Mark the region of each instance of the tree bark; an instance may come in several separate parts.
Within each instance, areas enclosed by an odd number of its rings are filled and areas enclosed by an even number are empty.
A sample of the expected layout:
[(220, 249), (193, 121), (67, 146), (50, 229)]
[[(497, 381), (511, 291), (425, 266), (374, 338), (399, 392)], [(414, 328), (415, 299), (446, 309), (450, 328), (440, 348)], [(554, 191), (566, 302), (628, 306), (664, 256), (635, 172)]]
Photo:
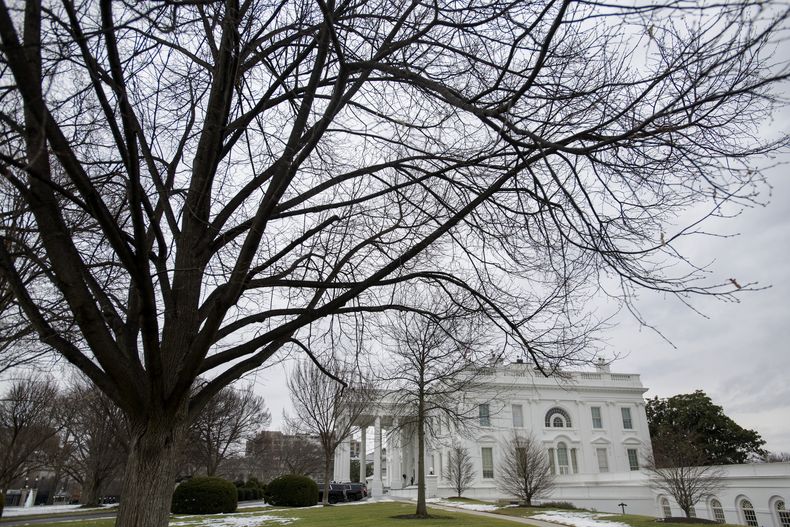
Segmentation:
[(426, 501), (425, 476), (425, 453), (424, 414), (424, 394), (421, 392), (419, 396), (418, 408), (417, 425), (418, 457), (418, 482), (417, 503), (416, 516), (420, 518), (428, 518)]
[(332, 456), (327, 453), (325, 456), (324, 469), (324, 477), (322, 503), (325, 507), (328, 503), (330, 484), (330, 464)]
[(161, 417), (148, 420), (140, 425), (134, 426), (123, 480), (122, 497), (115, 527), (167, 527), (175, 483), (177, 454), (180, 443), (186, 429), (186, 410), (182, 416), (174, 419)]

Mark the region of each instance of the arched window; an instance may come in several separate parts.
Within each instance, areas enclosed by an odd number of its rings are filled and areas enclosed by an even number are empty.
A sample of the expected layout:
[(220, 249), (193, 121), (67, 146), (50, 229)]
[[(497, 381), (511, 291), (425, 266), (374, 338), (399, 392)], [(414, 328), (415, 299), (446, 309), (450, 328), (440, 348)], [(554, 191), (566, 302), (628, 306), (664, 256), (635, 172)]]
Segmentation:
[(660, 503), (664, 517), (668, 518), (672, 516), (671, 508), (670, 505), (669, 501), (666, 497), (662, 497), (660, 501)]
[(545, 419), (545, 427), (568, 428), (572, 427), (570, 416), (564, 409), (557, 407), (553, 407), (547, 413)]
[(759, 526), (753, 506), (748, 499), (742, 499), (740, 502), (740, 507), (743, 514), (744, 519), (746, 523), (749, 527), (759, 527)]
[(790, 527), (790, 511), (786, 510), (784, 501), (778, 500), (775, 504), (775, 508), (779, 521), (780, 527)]
[(557, 462), (559, 469), (559, 475), (570, 474), (569, 465), (568, 449), (564, 442), (559, 442), (557, 445)]
[(722, 505), (720, 501), (714, 498), (710, 501), (710, 505), (713, 519), (718, 523), (726, 523), (723, 509)]

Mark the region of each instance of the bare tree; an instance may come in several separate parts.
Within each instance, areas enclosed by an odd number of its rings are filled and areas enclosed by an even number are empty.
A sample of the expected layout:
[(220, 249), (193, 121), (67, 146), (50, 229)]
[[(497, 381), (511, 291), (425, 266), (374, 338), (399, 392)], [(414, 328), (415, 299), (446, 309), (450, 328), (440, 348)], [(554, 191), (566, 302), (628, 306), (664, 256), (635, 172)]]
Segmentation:
[(324, 455), (320, 444), (313, 438), (288, 431), (284, 432), (274, 431), (263, 431), (247, 444), (246, 458), (251, 472), (262, 481), (268, 481), (282, 475), (289, 474), (294, 474), (315, 476), (324, 475)]
[(332, 465), (336, 448), (351, 435), (352, 429), (358, 419), (369, 406), (373, 394), (369, 386), (362, 382), (347, 384), (336, 381), (347, 376), (347, 372), (337, 371), (325, 372), (312, 363), (300, 362), (294, 368), (288, 383), (294, 411), (294, 418), (287, 417), (286, 421), (291, 429), (317, 437), (321, 445), (324, 457), (323, 478), (323, 505), (328, 504)]
[(532, 435), (524, 436), (514, 432), (503, 448), (502, 459), (499, 467), (498, 486), (506, 494), (518, 497), (525, 506), (531, 506), (534, 499), (546, 496), (555, 487), (555, 478), (546, 452)]
[(241, 455), (245, 441), (254, 437), (257, 432), (271, 423), (271, 414), (265, 405), (263, 398), (254, 394), (252, 384), (242, 389), (226, 387), (208, 402), (190, 426), (189, 439), (186, 449), (190, 462), (198, 464), (210, 476), (216, 475), (221, 468), (222, 463), (231, 457)]
[(120, 476), (128, 453), (128, 431), (123, 414), (113, 401), (97, 388), (83, 378), (79, 378), (72, 386), (64, 401), (72, 410), (72, 418), (64, 425), (63, 436), (63, 449), (67, 451), (68, 455), (63, 468), (66, 473), (81, 486), (80, 503), (85, 507), (97, 507), (105, 489), (116, 478)]
[(468, 489), (476, 476), (472, 460), (467, 448), (455, 443), (450, 449), (448, 453), (447, 466), (445, 477), (449, 482), (456, 492), (457, 497), (462, 497), (463, 492)]
[(691, 512), (696, 504), (718, 493), (724, 487), (723, 472), (720, 466), (708, 464), (706, 454), (698, 448), (699, 440), (693, 433), (670, 433), (653, 442), (653, 451), (647, 454), (644, 468), (651, 477), (651, 486), (670, 495), (677, 503), (687, 518), (692, 517)]
[(760, 462), (769, 463), (779, 463), (790, 462), (790, 452), (781, 452), (767, 452), (760, 460)]
[(44, 449), (60, 432), (59, 399), (58, 389), (51, 378), (28, 377), (12, 383), (0, 399), (0, 491), (3, 495), (12, 481), (44, 466), (47, 458)]
[(382, 328), (389, 345), (383, 374), (388, 382), (393, 400), (399, 411), (399, 428), (412, 428), (416, 431), (417, 457), (417, 500), (416, 517), (427, 518), (425, 449), (428, 439), (440, 437), (439, 423), (446, 425), (445, 436), (451, 429), (456, 433), (463, 432), (465, 428), (479, 419), (478, 406), (459, 400), (458, 394), (473, 392), (478, 388), (484, 359), (490, 358), (483, 321), (478, 312), (472, 310), (459, 303), (465, 298), (462, 293), (450, 299), (434, 294), (423, 298), (422, 313), (398, 312), (390, 317), (390, 324)]
[[(478, 298), (509, 351), (528, 354), (544, 370), (587, 358), (577, 335), (595, 325), (583, 303), (600, 290), (628, 302), (641, 287), (682, 297), (750, 289), (748, 281), (711, 280), (679, 252), (679, 238), (702, 233), (700, 217), (728, 215), (760, 199), (761, 155), (774, 153), (785, 141), (758, 138), (788, 71), (773, 52), (788, 13), (780, 2), (738, 0), (690, 6), (681, 0), (618, 3), (609, 1), (451, 2), (214, 0), (138, 3), (121, 0), (0, 1), (0, 171), (31, 228), (24, 232), (0, 224), (0, 279), (41, 341), (80, 370), (121, 408), (130, 423), (130, 446), (118, 527), (166, 526), (178, 451), (191, 419), (224, 387), (321, 330), (328, 338), (360, 336), (368, 313), (415, 307), (391, 304), (392, 292), (404, 283), (457, 287)], [(212, 379), (195, 393), (191, 389), (199, 376)]]

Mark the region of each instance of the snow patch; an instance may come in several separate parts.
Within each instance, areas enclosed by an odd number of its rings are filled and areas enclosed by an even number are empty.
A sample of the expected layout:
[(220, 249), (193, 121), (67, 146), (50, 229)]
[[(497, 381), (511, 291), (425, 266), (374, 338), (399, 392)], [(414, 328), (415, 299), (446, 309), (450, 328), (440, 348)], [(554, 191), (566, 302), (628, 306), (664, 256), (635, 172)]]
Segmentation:
[(72, 512), (89, 512), (104, 511), (116, 506), (118, 504), (96, 508), (86, 508), (82, 509), (80, 504), (74, 505), (44, 505), (29, 507), (17, 507), (19, 506), (6, 507), (3, 512), (3, 517), (13, 517), (33, 515), (45, 515)]
[(439, 498), (431, 498), (426, 500), (429, 503), (444, 506), (452, 507), (465, 510), (469, 510), (483, 512), (491, 512), (499, 509), (500, 507), (494, 504), (487, 504), (469, 503), (450, 501)]
[(286, 518), (268, 515), (251, 514), (250, 513), (242, 515), (212, 515), (195, 520), (184, 519), (183, 517), (169, 523), (169, 527), (258, 527), (275, 524), (278, 525), (287, 525), (299, 519), (297, 518)]
[(577, 511), (546, 511), (548, 512), (530, 516), (530, 519), (541, 520), (556, 523), (573, 527), (630, 527), (626, 524), (621, 522), (616, 522), (599, 519), (600, 517), (609, 516), (609, 515), (600, 514)]

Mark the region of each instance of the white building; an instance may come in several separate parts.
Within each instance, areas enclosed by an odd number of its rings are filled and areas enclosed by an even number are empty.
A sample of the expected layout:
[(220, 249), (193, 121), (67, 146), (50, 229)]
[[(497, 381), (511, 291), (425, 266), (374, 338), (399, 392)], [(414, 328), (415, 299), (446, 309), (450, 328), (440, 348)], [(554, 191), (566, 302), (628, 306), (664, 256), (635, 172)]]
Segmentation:
[[(518, 362), (493, 368), (487, 372), (475, 393), (459, 394), (459, 404), (476, 406), (476, 422), (462, 432), (438, 425), (439, 434), (425, 447), (427, 496), (451, 497), (455, 493), (443, 477), (449, 448), (454, 441), (467, 447), (475, 465), (476, 479), (464, 496), (483, 499), (509, 499), (497, 486), (497, 467), (501, 462), (504, 445), (513, 434), (530, 435), (542, 444), (556, 474), (556, 488), (549, 499), (573, 502), (575, 506), (610, 512), (619, 512), (621, 503), (627, 504), (627, 512), (658, 516), (683, 515), (674, 502), (651, 488), (647, 474), (640, 470), (640, 465), (651, 446), (645, 410), (644, 388), (637, 374), (613, 373), (602, 363), (592, 372), (570, 372), (547, 378), (526, 364)], [(755, 527), (790, 527), (790, 517), (784, 509), (790, 502), (790, 463), (760, 465), (725, 466), (727, 487), (720, 494), (697, 506), (697, 516)], [(392, 394), (384, 394), (358, 422), (361, 465), (369, 455), (368, 428), (373, 427), (373, 456), (374, 474), (367, 485), (374, 495), (385, 493), (406, 497), (416, 497), (417, 453), (414, 430), (397, 422), (402, 410), (394, 406)], [(348, 480), (350, 467), (350, 444), (344, 444), (336, 451), (335, 480)], [(385, 459), (382, 455), (383, 449), (390, 453)]]

